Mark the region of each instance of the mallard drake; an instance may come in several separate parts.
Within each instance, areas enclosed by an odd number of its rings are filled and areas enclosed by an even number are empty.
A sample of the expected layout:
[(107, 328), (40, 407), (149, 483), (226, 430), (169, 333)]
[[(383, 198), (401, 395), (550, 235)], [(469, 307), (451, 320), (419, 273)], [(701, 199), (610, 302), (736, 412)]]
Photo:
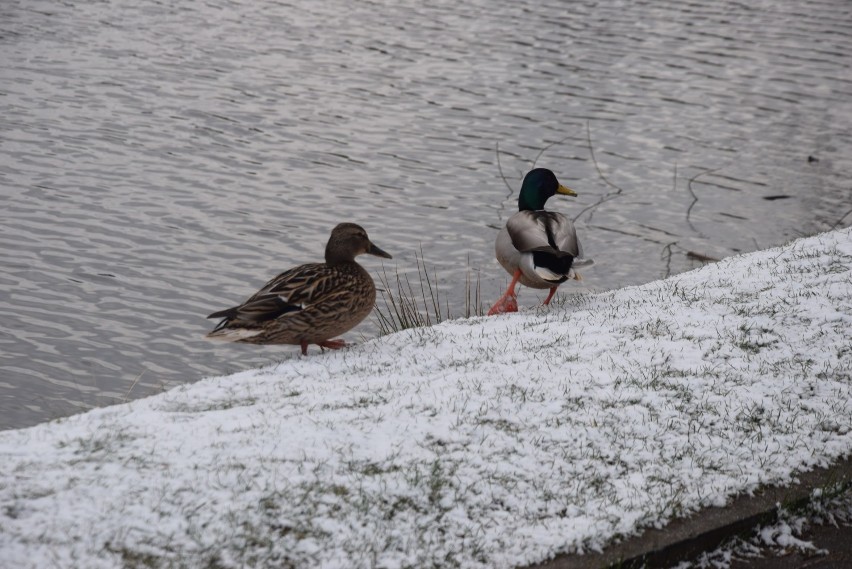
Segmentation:
[(572, 221), (560, 213), (543, 210), (547, 200), (556, 194), (576, 196), (576, 192), (560, 184), (552, 171), (544, 168), (536, 168), (527, 173), (523, 181), (518, 200), (518, 212), (511, 217), (496, 238), (495, 249), (497, 260), (513, 278), (505, 293), (489, 310), (488, 315), (518, 311), (515, 287), (518, 282), (525, 286), (540, 289), (551, 289), (543, 305), (548, 305), (559, 285), (569, 279), (581, 280), (575, 268), (593, 264), (592, 259), (585, 259)]
[(241, 305), (210, 314), (207, 318), (224, 318), (208, 335), (207, 339), (256, 344), (285, 344), (300, 345), (303, 356), (307, 354), (308, 344), (318, 344), (321, 348), (338, 349), (346, 346), (343, 340), (333, 338), (350, 330), (363, 320), (373, 308), (376, 294), (374, 282), (368, 272), (354, 260), (360, 254), (369, 254), (389, 259), (393, 257), (373, 244), (362, 227), (353, 223), (341, 223), (333, 229), (325, 250), (325, 263), (304, 264), (283, 272), (271, 280)]

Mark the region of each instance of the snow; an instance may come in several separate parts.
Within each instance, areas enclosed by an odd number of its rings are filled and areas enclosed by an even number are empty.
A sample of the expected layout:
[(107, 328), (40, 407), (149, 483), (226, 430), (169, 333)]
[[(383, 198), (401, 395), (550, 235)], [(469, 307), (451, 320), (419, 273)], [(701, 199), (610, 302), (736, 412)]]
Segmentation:
[(543, 561), (558, 553), (597, 550), (618, 538), (709, 506), (719, 506), (764, 484), (788, 484), (798, 473), (849, 455), (852, 445), (852, 233), (848, 228), (796, 241), (786, 246), (732, 258), (664, 280), (614, 291), (570, 295), (562, 307), (534, 308), (513, 315), (452, 321), (390, 335), (338, 352), (292, 357), (268, 368), (208, 379), (151, 397), (16, 431), (0, 432), (0, 563), (4, 567), (465, 567), (512, 567)]

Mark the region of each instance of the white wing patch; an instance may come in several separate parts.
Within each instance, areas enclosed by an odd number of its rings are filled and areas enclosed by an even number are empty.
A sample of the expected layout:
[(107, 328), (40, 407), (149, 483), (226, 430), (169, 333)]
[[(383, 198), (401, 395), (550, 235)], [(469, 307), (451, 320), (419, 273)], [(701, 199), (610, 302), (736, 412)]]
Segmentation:
[(555, 283), (559, 282), (563, 279), (563, 275), (559, 275), (548, 269), (544, 267), (535, 266), (535, 273), (542, 279), (546, 281), (551, 281)]
[(259, 335), (263, 331), (259, 329), (231, 328), (224, 328), (208, 335), (205, 337), (211, 340), (230, 342), (234, 342)]

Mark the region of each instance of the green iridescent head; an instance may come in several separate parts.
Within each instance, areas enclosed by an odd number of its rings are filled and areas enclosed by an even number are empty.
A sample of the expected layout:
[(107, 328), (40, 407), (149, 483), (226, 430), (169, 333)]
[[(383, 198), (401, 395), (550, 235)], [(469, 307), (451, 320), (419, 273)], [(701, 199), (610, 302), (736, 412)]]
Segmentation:
[(560, 184), (555, 175), (551, 170), (543, 168), (536, 168), (527, 173), (523, 181), (518, 200), (518, 207), (519, 211), (530, 210), (543, 210), (548, 199), (558, 193), (563, 195), (576, 196), (576, 192)]

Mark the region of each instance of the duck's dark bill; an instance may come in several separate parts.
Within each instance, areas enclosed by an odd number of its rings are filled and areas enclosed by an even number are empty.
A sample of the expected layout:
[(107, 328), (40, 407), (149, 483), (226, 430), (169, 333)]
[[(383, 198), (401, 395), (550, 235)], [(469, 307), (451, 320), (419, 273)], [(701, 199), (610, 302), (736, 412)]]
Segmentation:
[(370, 248), (367, 252), (369, 254), (389, 259), (392, 259), (392, 256), (378, 247), (371, 243)]

